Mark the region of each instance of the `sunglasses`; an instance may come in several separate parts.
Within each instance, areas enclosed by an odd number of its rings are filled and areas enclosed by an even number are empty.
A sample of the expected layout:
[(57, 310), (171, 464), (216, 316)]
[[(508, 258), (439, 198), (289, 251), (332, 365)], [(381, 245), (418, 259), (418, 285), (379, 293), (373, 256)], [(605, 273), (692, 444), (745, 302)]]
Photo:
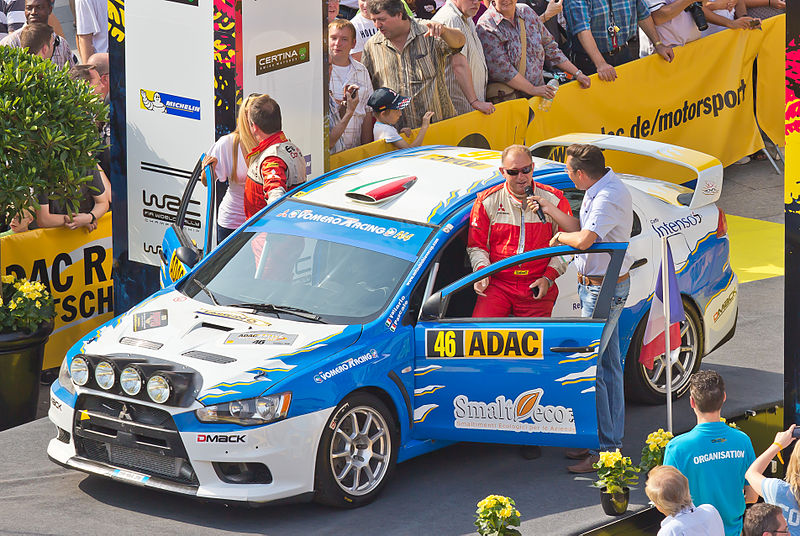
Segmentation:
[(508, 175), (512, 176), (516, 176), (521, 173), (523, 174), (527, 174), (531, 173), (532, 169), (531, 165), (524, 167), (520, 169), (505, 169), (505, 171)]

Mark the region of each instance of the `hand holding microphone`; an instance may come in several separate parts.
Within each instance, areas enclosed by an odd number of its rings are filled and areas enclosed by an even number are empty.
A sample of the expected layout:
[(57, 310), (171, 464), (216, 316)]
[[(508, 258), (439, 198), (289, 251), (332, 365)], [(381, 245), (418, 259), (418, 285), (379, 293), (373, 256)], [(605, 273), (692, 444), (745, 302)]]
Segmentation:
[[(539, 205), (537, 201), (538, 207), (536, 213), (543, 224), (546, 222), (545, 215), (542, 208), (540, 204)], [(533, 186), (529, 185), (525, 187), (525, 192), (526, 196), (530, 198), (534, 193)]]

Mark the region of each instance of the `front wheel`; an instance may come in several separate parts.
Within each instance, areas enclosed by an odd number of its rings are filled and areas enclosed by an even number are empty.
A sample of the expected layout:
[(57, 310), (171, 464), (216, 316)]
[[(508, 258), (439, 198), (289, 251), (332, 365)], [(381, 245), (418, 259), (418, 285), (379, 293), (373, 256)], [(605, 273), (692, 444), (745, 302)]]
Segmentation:
[(317, 456), (315, 479), (316, 501), (338, 507), (353, 508), (365, 505), (373, 501), (383, 488), (394, 470), (398, 446), (396, 425), (392, 414), (382, 401), (369, 393), (356, 393), (345, 398), (337, 407), (323, 432)]
[[(625, 366), (625, 386), (627, 395), (631, 399), (645, 404), (656, 405), (666, 403), (666, 379), (667, 361), (663, 353), (655, 358), (652, 371), (639, 362), (639, 358), (646, 325), (647, 314), (636, 329), (628, 351)], [(673, 401), (688, 391), (691, 374), (699, 369), (704, 351), (704, 345), (701, 321), (693, 307), (684, 299), (683, 303), (686, 320), (680, 323), (681, 344), (677, 358), (672, 361), (672, 385)]]

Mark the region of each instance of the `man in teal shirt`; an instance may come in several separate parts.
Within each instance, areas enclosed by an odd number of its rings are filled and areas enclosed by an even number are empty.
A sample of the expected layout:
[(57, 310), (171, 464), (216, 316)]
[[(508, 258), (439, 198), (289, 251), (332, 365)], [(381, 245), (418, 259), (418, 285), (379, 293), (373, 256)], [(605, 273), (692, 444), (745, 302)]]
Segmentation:
[(756, 459), (749, 436), (729, 426), (720, 420), (721, 407), (726, 398), (723, 378), (713, 370), (701, 370), (692, 375), (690, 386), (690, 404), (696, 414), (697, 424), (692, 430), (673, 439), (666, 448), (663, 464), (675, 467), (688, 478), (692, 500), (696, 505), (711, 504), (717, 509), (724, 523), (726, 536), (739, 536), (742, 531), (743, 517), (746, 505), (745, 498), (754, 503), (758, 496), (746, 483), (744, 475), (750, 465)]

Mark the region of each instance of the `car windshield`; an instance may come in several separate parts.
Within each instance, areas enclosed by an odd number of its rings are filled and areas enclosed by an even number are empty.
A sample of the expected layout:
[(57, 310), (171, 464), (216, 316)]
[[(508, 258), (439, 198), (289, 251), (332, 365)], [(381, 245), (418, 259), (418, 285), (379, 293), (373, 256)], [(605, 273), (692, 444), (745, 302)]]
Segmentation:
[(308, 319), (339, 324), (365, 323), (377, 317), (396, 290), (409, 268), (410, 261), (395, 256), (348, 244), (306, 236), (254, 230), (242, 232), (200, 267), (178, 289), (188, 296), (201, 301), (226, 306), (243, 304), (268, 306), (255, 308), (263, 312), (294, 320)]

